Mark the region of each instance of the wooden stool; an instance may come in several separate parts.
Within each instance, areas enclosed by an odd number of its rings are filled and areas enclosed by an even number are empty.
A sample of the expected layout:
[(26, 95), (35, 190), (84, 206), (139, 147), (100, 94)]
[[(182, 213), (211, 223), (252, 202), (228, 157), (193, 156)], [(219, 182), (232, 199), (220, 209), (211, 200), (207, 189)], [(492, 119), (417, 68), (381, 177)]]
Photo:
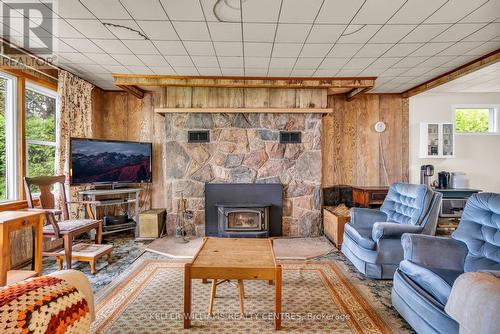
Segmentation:
[[(230, 280), (226, 279), (222, 280), (218, 282), (216, 278), (212, 280), (211, 293), (209, 309), (209, 315), (212, 316), (213, 312), (213, 307), (214, 301), (216, 297), (216, 290), (218, 285), (223, 283), (226, 282), (232, 283)], [(243, 316), (244, 314), (244, 299), (245, 297), (243, 280), (239, 279), (238, 282), (239, 291), (240, 305), (240, 311)]]
[[(113, 245), (98, 244), (94, 244), (80, 243), (73, 245), (72, 250), (72, 258), (73, 260), (89, 262), (90, 264), (91, 273), (94, 274), (96, 273), (95, 264), (97, 260), (106, 255), (107, 257), (108, 264), (112, 264), (112, 255)], [(63, 267), (64, 251), (62, 249), (57, 256), (57, 262), (60, 271)]]

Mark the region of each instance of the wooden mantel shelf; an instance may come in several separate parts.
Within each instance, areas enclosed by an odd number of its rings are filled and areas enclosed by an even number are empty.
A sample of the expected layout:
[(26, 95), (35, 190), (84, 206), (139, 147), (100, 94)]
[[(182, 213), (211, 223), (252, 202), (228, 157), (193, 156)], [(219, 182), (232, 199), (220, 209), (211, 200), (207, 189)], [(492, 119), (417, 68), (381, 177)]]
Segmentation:
[(155, 108), (155, 112), (160, 114), (173, 113), (316, 113), (325, 114), (329, 113), (333, 110), (329, 108)]

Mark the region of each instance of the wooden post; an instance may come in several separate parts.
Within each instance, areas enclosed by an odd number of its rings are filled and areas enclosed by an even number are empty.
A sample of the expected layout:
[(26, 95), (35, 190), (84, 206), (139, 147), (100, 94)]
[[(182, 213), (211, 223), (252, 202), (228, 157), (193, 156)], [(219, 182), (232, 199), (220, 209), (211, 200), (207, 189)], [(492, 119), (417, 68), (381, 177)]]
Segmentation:
[(184, 269), (184, 329), (188, 329), (191, 328), (191, 320), (190, 322), (191, 314), (191, 263), (186, 263)]
[(275, 330), (280, 330), (281, 328), (281, 320), (282, 316), (281, 313), (282, 299), (281, 301), (282, 293), (282, 269), (281, 265), (276, 265), (275, 284)]

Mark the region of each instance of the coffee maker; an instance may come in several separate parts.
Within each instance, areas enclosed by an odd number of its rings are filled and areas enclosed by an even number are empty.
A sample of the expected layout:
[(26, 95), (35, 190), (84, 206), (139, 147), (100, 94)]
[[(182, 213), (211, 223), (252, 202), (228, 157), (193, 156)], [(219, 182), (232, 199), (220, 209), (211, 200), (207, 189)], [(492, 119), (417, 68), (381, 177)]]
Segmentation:
[(442, 171), (438, 173), (438, 188), (441, 189), (445, 189), (449, 188), (450, 184), (450, 173), (445, 171)]
[(434, 166), (432, 165), (422, 165), (420, 171), (420, 183), (429, 186), (431, 185), (431, 178), (434, 174)]

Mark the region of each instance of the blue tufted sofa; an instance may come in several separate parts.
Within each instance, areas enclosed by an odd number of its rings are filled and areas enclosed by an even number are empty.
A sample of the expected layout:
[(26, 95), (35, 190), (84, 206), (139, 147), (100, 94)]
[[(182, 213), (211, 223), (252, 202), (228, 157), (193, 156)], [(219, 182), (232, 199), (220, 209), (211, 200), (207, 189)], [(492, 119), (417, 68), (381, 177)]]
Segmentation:
[(398, 311), (418, 333), (458, 333), (459, 327), (457, 323), (447, 315), (444, 310), (454, 282), (463, 272), (488, 271), (500, 271), (500, 194), (487, 193), (473, 194), (467, 202), (461, 221), (456, 231), (452, 234), (452, 238), (431, 237), (423, 235), (406, 234), (401, 238), (404, 251), (404, 258), (394, 276), (394, 282), (392, 292), (392, 301), (394, 306)]
[(442, 194), (433, 191), (427, 186), (402, 183), (392, 184), (380, 210), (361, 208), (351, 208), (351, 222), (345, 226), (343, 242), (341, 250), (360, 272), (371, 278), (384, 279), (391, 279), (399, 263), (403, 258), (403, 251), (400, 238), (403, 233), (413, 233), (434, 234), (435, 232)]

